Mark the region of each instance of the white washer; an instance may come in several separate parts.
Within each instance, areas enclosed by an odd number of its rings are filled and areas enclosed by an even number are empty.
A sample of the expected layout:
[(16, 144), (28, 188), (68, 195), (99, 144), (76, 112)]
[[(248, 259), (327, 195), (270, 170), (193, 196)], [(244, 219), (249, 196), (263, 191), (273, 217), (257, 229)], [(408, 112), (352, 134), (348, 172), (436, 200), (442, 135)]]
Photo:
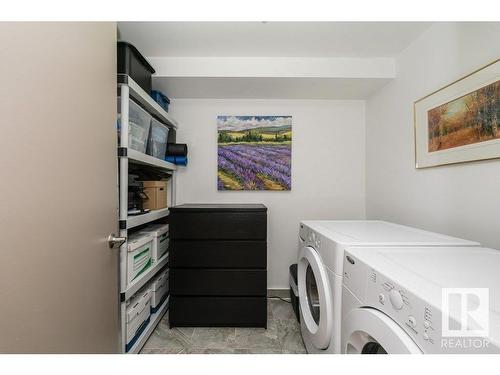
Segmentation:
[[(477, 247), (441, 247), (437, 248), (424, 247), (420, 248), (352, 248), (345, 251), (344, 272), (342, 337), (342, 352), (359, 354), (446, 353), (500, 353), (500, 255), (500, 251)], [(444, 288), (459, 288), (452, 291), (450, 304), (445, 302), (449, 295)], [(472, 336), (471, 328), (479, 330)], [(462, 333), (456, 329), (464, 329), (466, 334)], [(448, 334), (443, 328), (449, 329)]]
[(465, 240), (382, 221), (305, 221), (300, 224), (299, 239), (298, 272), (298, 284), (302, 334), (308, 353), (340, 353), (341, 333), (341, 306), (344, 250), (349, 247), (356, 246), (479, 246), (479, 243)]

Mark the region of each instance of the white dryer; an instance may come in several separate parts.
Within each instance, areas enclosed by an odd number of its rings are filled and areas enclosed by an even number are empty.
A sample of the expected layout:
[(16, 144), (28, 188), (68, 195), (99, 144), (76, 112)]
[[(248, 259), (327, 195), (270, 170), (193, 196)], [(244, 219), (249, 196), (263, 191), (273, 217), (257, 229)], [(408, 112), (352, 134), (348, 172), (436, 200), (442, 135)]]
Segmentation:
[(345, 251), (343, 293), (342, 352), (360, 354), (451, 353), (500, 353), (500, 255), (500, 251), (478, 247), (474, 248), (457, 247), (386, 248), (352, 248)]
[(305, 221), (300, 224), (299, 239), (298, 272), (298, 285), (302, 335), (308, 353), (341, 353), (341, 312), (344, 249), (355, 246), (479, 246), (479, 243), (465, 240), (391, 223), (380, 221)]

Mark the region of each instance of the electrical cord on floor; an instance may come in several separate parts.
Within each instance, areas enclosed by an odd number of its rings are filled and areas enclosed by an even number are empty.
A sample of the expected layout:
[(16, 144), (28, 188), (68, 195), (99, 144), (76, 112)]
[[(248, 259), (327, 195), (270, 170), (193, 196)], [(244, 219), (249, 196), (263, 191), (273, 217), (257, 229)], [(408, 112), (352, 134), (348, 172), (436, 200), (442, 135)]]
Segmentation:
[(291, 303), (291, 301), (278, 296), (269, 296), (268, 299), (278, 299), (282, 301), (287, 303)]

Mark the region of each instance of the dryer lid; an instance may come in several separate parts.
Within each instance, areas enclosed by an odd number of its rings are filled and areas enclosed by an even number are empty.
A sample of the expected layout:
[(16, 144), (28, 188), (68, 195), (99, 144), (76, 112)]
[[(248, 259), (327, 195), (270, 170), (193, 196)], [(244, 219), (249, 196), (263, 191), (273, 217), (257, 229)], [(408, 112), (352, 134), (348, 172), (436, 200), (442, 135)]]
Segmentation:
[[(489, 288), (491, 296), (500, 296), (500, 250), (477, 247), (376, 247), (365, 248), (360, 247), (349, 249), (348, 253), (353, 255), (361, 261), (414, 293), (427, 299), (435, 294), (441, 303), (441, 288)], [(500, 311), (500, 299), (492, 301), (494, 310)], [(430, 290), (436, 292), (429, 294)]]
[(405, 245), (420, 246), (479, 246), (479, 243), (419, 229), (401, 225), (383, 221), (361, 220), (353, 220), (351, 221), (305, 221), (304, 224), (334, 241), (347, 245), (356, 246), (401, 246)]

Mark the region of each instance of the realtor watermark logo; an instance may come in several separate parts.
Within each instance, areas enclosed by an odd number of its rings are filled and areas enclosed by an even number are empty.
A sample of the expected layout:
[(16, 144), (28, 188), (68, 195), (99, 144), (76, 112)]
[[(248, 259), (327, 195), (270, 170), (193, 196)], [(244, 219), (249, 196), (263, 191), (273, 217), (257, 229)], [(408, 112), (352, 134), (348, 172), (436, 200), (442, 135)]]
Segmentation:
[(489, 333), (489, 288), (442, 288), (442, 347), (453, 348), (477, 349), (488, 347), (489, 343), (488, 339)]

